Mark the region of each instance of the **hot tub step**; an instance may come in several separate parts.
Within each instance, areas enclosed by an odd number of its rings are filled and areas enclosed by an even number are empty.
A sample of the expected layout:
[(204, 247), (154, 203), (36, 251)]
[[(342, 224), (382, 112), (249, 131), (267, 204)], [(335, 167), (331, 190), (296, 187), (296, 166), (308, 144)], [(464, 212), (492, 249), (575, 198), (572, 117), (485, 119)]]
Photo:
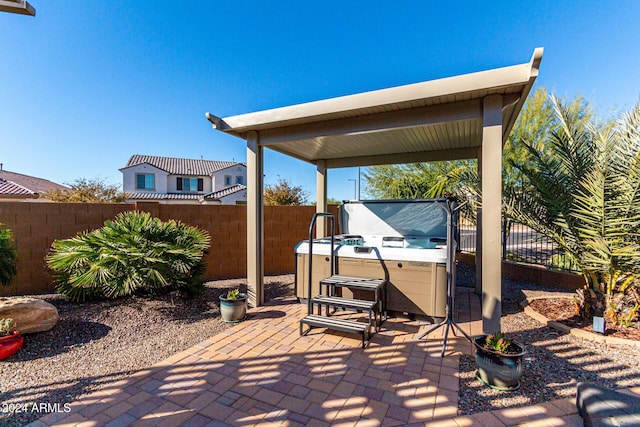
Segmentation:
[(329, 307), (360, 311), (367, 311), (370, 325), (372, 321), (372, 316), (375, 323), (375, 328), (377, 333), (382, 318), (380, 313), (380, 320), (378, 320), (377, 313), (381, 310), (376, 310), (376, 307), (379, 307), (379, 303), (375, 301), (355, 299), (332, 296), (320, 295), (312, 298), (312, 303), (322, 305), (327, 307), (327, 315)]
[(312, 303), (320, 304), (348, 309), (361, 310), (374, 310), (377, 304), (375, 301), (355, 299), (322, 295), (318, 295), (312, 299)]
[(321, 285), (340, 287), (346, 287), (354, 289), (368, 290), (375, 291), (380, 289), (385, 285), (386, 281), (382, 279), (352, 276), (338, 275), (334, 275), (320, 281)]
[[(370, 325), (366, 323), (355, 321), (356, 320), (342, 319), (318, 315), (310, 314), (300, 320), (300, 334), (305, 335), (313, 328), (325, 328), (350, 333), (358, 333), (362, 335), (362, 344), (363, 348), (370, 342), (371, 338)], [(303, 332), (303, 324), (309, 325), (309, 329)]]
[(378, 308), (378, 313), (380, 313), (380, 323), (382, 323), (382, 316), (385, 321), (387, 317), (386, 310), (386, 289), (387, 281), (384, 279), (365, 277), (341, 275), (333, 275), (320, 281), (320, 288), (322, 293), (323, 286), (326, 286), (326, 295), (335, 295), (335, 288), (347, 288), (351, 290), (359, 290), (372, 292), (374, 301)]

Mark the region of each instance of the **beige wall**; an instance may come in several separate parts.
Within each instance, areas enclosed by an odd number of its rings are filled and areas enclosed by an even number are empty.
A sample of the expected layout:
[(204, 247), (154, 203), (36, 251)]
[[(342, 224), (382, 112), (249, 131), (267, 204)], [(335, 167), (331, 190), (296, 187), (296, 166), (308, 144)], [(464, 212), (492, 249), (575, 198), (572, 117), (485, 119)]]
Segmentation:
[[(167, 193), (167, 181), (168, 173), (154, 166), (144, 163), (142, 164), (136, 165), (126, 168), (121, 169), (123, 176), (123, 192), (142, 192), (163, 193)], [(136, 189), (136, 174), (154, 174), (155, 189), (151, 190)]]
[[(0, 222), (12, 230), (18, 249), (18, 273), (9, 287), (0, 288), (0, 295), (9, 295), (53, 292), (55, 288), (52, 278), (46, 267), (45, 257), (53, 241), (71, 237), (82, 231), (100, 228), (106, 220), (111, 219), (121, 212), (138, 208), (164, 220), (173, 219), (208, 230), (212, 238), (210, 251), (206, 258), (207, 266), (206, 278), (246, 277), (246, 205), (173, 205), (150, 202), (139, 202), (135, 204), (99, 204), (0, 202)], [(265, 206), (265, 274), (289, 273), (294, 271), (294, 247), (299, 241), (307, 238), (310, 219), (315, 211), (313, 206), (292, 207), (286, 206)], [(330, 208), (335, 214), (335, 207)]]
[[(235, 185), (239, 176), (242, 180), (242, 185), (247, 185), (247, 167), (241, 164), (237, 164), (217, 171), (212, 175), (213, 189), (212, 191), (219, 191), (227, 187), (224, 180), (225, 176), (230, 176), (231, 180), (231, 185)], [(246, 197), (242, 200), (246, 200)]]

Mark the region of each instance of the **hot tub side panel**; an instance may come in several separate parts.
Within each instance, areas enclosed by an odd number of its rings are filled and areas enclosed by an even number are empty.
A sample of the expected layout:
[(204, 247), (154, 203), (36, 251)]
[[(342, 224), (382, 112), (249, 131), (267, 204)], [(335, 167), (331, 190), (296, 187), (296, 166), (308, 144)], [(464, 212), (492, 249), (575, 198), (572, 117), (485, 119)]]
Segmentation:
[[(295, 283), (296, 297), (300, 299), (308, 299), (308, 290), (309, 258), (308, 254), (302, 254), (298, 253), (296, 256), (296, 268)], [(331, 276), (331, 267), (330, 256), (326, 255), (313, 255), (313, 260), (312, 267), (313, 271), (312, 280), (312, 297), (319, 295), (319, 281)]]
[[(337, 273), (345, 275), (387, 279), (389, 283), (387, 291), (387, 309), (398, 314), (425, 316), (432, 318), (444, 318), (446, 302), (446, 269), (444, 264), (431, 262), (381, 260), (345, 257), (338, 257)], [(308, 254), (298, 253), (296, 257), (296, 296), (300, 299), (308, 299)], [(319, 294), (319, 281), (330, 276), (330, 257), (325, 255), (313, 255), (313, 276), (312, 297)], [(372, 299), (372, 295), (368, 292), (361, 291), (355, 295), (346, 289), (342, 289), (342, 296), (347, 298)]]
[[(375, 260), (340, 257), (338, 261), (338, 274), (387, 279), (389, 283), (387, 291), (387, 309), (392, 312), (403, 314), (425, 316), (433, 318), (444, 318), (446, 302), (446, 265), (430, 262), (403, 261), (387, 260)], [(362, 295), (353, 295), (357, 298), (368, 299), (364, 292)], [(351, 297), (345, 289), (343, 296)]]

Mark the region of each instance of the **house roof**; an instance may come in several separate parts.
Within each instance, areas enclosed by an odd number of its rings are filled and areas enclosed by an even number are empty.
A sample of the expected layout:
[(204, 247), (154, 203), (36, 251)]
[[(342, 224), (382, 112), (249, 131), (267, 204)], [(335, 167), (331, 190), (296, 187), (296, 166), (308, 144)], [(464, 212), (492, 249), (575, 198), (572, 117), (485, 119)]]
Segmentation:
[(206, 117), (217, 130), (245, 139), (254, 138), (258, 144), (290, 156), (315, 164), (322, 161), (327, 168), (476, 158), (483, 139), (483, 123), (484, 101), (498, 98), (502, 107), (502, 138), (505, 142), (537, 76), (544, 49), (538, 48), (534, 52), (529, 62), (495, 69), (379, 90), (222, 118), (207, 113)]
[(0, 170), (0, 194), (5, 195), (17, 195), (22, 196), (29, 195), (36, 196), (41, 193), (51, 190), (58, 189), (69, 189), (66, 186), (44, 179), (17, 173), (4, 170)]
[(221, 190), (203, 195), (202, 194), (184, 193), (166, 193), (144, 192), (131, 192), (127, 193), (130, 200), (197, 200), (201, 199), (210, 200), (219, 200), (219, 199), (241, 191), (246, 190), (246, 186), (240, 184), (236, 184)]
[(120, 169), (121, 170), (141, 164), (149, 164), (162, 170), (170, 174), (191, 175), (209, 175), (222, 169), (237, 165), (245, 166), (245, 163), (210, 160), (205, 160), (152, 156), (136, 154), (131, 156), (125, 167)]
[(196, 194), (169, 193), (142, 192), (128, 192), (127, 195), (130, 200), (197, 200), (203, 196)]
[(205, 196), (205, 198), (209, 198), (218, 200), (219, 199), (230, 195), (247, 189), (246, 185), (236, 184), (229, 187), (223, 189), (216, 192), (211, 193)]
[(12, 197), (16, 196), (22, 198), (37, 197), (36, 193), (24, 187), (13, 182), (4, 180), (0, 178), (0, 197)]

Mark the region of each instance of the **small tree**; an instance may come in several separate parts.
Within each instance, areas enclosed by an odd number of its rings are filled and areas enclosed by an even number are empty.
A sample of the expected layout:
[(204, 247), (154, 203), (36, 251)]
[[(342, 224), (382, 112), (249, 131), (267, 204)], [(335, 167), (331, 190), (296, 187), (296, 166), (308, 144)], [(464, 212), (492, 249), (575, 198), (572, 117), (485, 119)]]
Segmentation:
[(579, 291), (576, 301), (581, 315), (585, 317), (603, 313), (613, 322), (634, 316), (640, 302), (638, 280), (640, 270), (640, 102), (616, 123), (594, 124), (577, 109), (551, 98), (559, 126), (544, 140), (545, 151), (526, 141), (522, 141), (533, 161), (523, 165), (514, 164), (527, 178), (528, 186), (521, 192), (516, 192), (508, 208), (511, 217), (553, 240), (581, 270), (587, 285), (586, 289)]
[(278, 182), (274, 185), (266, 185), (264, 192), (264, 201), (265, 205), (283, 205), (288, 206), (299, 205), (303, 205), (307, 203), (308, 195), (301, 186), (295, 186), (291, 184), (289, 180), (278, 178)]
[(41, 197), (57, 202), (95, 203), (120, 203), (127, 200), (127, 194), (120, 191), (117, 185), (111, 185), (106, 183), (103, 179), (97, 178), (89, 180), (89, 179), (82, 178), (77, 180), (72, 184), (66, 184), (70, 186), (70, 190), (60, 189), (55, 189), (42, 193)]
[[(0, 228), (0, 284), (4, 286), (8, 285), (17, 271), (16, 264), (17, 251), (12, 238), (12, 234), (10, 230)], [(0, 223), (0, 227), (2, 227), (3, 223)]]

